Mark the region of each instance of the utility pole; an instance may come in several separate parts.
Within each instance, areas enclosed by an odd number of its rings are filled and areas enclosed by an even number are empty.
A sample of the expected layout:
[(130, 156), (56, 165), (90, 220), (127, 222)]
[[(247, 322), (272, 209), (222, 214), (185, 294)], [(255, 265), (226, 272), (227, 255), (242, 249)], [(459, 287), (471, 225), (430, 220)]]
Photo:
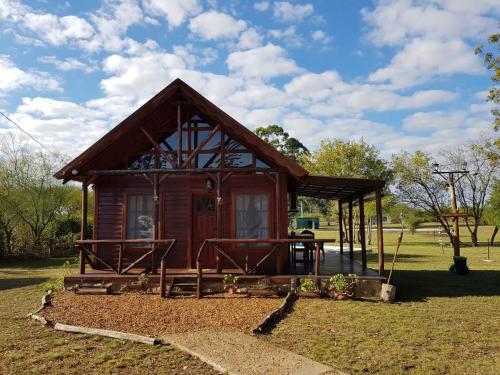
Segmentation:
[(462, 165), (462, 170), (455, 170), (447, 171), (439, 170), (439, 164), (434, 162), (433, 167), (434, 169), (432, 173), (441, 176), (447, 183), (450, 194), (451, 208), (451, 214), (442, 216), (452, 217), (453, 221), (453, 240), (454, 256), (460, 256), (459, 222), (459, 217), (464, 217), (469, 216), (465, 213), (459, 213), (456, 197), (455, 184), (457, 182), (462, 178), (470, 172), (467, 169), (467, 164), (464, 162)]

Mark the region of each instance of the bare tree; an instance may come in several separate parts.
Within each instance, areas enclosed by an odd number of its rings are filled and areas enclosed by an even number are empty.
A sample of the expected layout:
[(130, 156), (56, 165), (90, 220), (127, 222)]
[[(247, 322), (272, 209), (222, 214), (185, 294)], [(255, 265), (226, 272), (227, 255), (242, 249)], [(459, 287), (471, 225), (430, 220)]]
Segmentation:
[(486, 203), (491, 191), (492, 183), (498, 172), (499, 160), (499, 156), (492, 141), (486, 139), (479, 143), (473, 143), (460, 147), (448, 152), (444, 153), (444, 155), (454, 169), (460, 170), (464, 167), (470, 172), (457, 181), (455, 185), (457, 198), (461, 207), (467, 211), (471, 216), (465, 218), (465, 223), (470, 233), (472, 246), (478, 246), (478, 228), (481, 223)]
[(50, 225), (61, 210), (65, 197), (66, 191), (52, 176), (57, 162), (53, 156), (42, 152), (31, 152), (22, 140), (11, 135), (3, 139), (0, 145), (0, 168), (2, 175), (0, 182), (0, 199), (8, 212), (18, 220), (19, 224), (25, 227), (29, 235), (29, 241), (26, 245), (31, 247), (30, 252), (40, 254), (43, 248), (43, 237)]
[(452, 221), (450, 221), (442, 214), (449, 212), (449, 197), (447, 189), (442, 180), (438, 179), (432, 172), (432, 158), (424, 152), (418, 151), (413, 154), (405, 152), (393, 156), (392, 162), (396, 185), (397, 190), (396, 194), (401, 202), (406, 204), (411, 207), (419, 209), (431, 216), (440, 224), (452, 243), (453, 243)]

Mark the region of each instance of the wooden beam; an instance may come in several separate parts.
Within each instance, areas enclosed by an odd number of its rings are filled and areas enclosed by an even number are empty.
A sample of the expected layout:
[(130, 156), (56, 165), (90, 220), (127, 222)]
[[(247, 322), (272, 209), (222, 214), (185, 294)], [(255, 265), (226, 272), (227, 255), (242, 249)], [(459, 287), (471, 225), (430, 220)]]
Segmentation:
[(377, 232), (377, 236), (378, 258), (378, 272), (381, 277), (384, 273), (384, 254), (383, 231), (383, 227), (382, 204), (381, 202), (382, 198), (381, 189), (376, 189), (376, 210)]
[[(82, 184), (82, 192), (81, 223), (81, 227), (80, 240), (87, 240), (87, 233), (88, 211), (88, 183), (86, 179)], [(85, 259), (82, 250), (80, 250), (80, 274), (85, 274)]]
[(343, 255), (343, 243), (344, 239), (343, 222), (343, 211), (342, 202), (340, 201), (338, 201), (338, 207), (339, 227), (339, 239), (340, 245), (339, 243), (340, 249), (340, 254)]
[(352, 262), (354, 259), (354, 246), (353, 225), (353, 201), (352, 196), (350, 199), (349, 197), (348, 208), (348, 212), (349, 232), (349, 257)]
[[(153, 178), (153, 193), (154, 213), (153, 211), (154, 219), (154, 239), (156, 240), (161, 239), (160, 211), (160, 204), (159, 181), (159, 175), (154, 173)], [(152, 274), (155, 275), (157, 274), (157, 264), (156, 253), (157, 252), (153, 251), (151, 255), (152, 255)], [(152, 245), (154, 249), (154, 245)]]
[(196, 157), (203, 148), (219, 130), (221, 125), (217, 125), (208, 135), (193, 151), (180, 167), (183, 168), (187, 168), (187, 167), (192, 160)]
[[(221, 172), (217, 172), (216, 184), (217, 184), (216, 210), (216, 232), (217, 238), (222, 238), (222, 227), (223, 223), (222, 218), (223, 207), (222, 190), (222, 181)], [(217, 253), (216, 261), (217, 267), (217, 273), (222, 273), (222, 259), (219, 253)]]
[(166, 159), (172, 164), (173, 168), (177, 168), (179, 166), (178, 165), (172, 157), (159, 146), (159, 145), (147, 131), (142, 127), (141, 126), (141, 130), (146, 137), (156, 150)]
[(181, 108), (179, 103), (177, 106), (177, 129), (178, 135), (177, 156), (177, 165), (181, 167), (182, 161), (182, 133), (181, 112)]
[(359, 210), (360, 224), (359, 228), (360, 232), (361, 252), (362, 256), (362, 268), (365, 269), (367, 268), (367, 262), (366, 245), (365, 224), (364, 200), (362, 193), (359, 197)]

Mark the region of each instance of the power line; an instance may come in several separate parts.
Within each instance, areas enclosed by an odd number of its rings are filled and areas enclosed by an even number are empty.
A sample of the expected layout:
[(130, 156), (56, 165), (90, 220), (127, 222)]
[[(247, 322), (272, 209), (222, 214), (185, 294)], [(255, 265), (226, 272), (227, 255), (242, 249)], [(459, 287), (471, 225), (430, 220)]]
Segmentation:
[(4, 113), (0, 110), (0, 115), (2, 115), (5, 119), (11, 123), (18, 129), (32, 140), (50, 153), (55, 157), (61, 161), (65, 162), (63, 158), (59, 155), (52, 151), (51, 149), (46, 146), (34, 136), (27, 131), (23, 129), (20, 125), (11, 119)]

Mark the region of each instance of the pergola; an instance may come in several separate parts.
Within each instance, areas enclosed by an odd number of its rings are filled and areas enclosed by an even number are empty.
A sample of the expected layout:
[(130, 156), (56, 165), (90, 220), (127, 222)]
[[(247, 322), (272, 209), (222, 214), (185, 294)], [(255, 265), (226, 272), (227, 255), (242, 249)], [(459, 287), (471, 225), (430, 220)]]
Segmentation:
[(364, 206), (365, 200), (375, 199), (376, 206), (377, 239), (378, 261), (378, 272), (381, 277), (384, 272), (383, 224), (381, 199), (382, 197), (382, 191), (386, 183), (382, 180), (377, 180), (354, 178), (345, 178), (322, 176), (314, 176), (308, 175), (301, 178), (300, 182), (295, 191), (296, 196), (304, 196), (338, 201), (339, 213), (339, 233), (340, 253), (343, 254), (344, 233), (342, 225), (344, 214), (344, 206), (347, 205), (349, 252), (350, 261), (354, 261), (354, 244), (353, 205), (357, 202), (359, 207), (360, 221), (360, 240), (362, 259), (362, 267), (367, 268), (366, 244), (365, 231), (365, 217)]

